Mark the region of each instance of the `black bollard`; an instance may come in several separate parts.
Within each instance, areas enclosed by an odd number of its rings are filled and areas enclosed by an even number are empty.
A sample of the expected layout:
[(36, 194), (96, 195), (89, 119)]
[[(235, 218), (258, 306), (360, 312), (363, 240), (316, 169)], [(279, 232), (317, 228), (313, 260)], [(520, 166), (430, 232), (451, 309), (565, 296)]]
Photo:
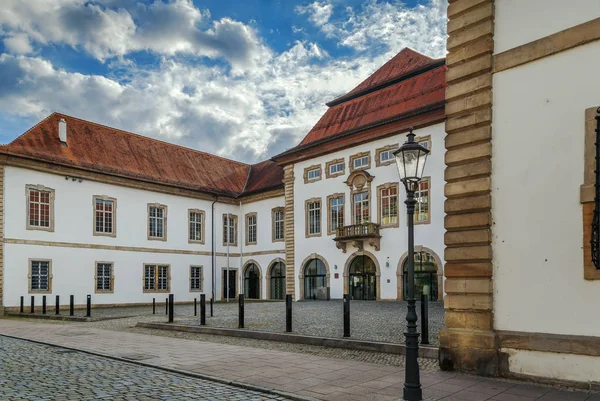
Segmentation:
[(211, 296), (210, 303), (210, 316), (213, 317), (213, 307), (214, 301), (212, 297)]
[(74, 316), (74, 295), (70, 295), (70, 316)]
[(244, 294), (239, 294), (239, 328), (244, 328)]
[(344, 332), (343, 336), (346, 337), (350, 337), (350, 295), (348, 294), (344, 294), (343, 298), (344, 308), (343, 307)]
[(286, 332), (292, 332), (292, 295), (287, 293), (286, 298)]
[(87, 295), (87, 303), (86, 316), (89, 317), (91, 316), (91, 295)]
[(169, 304), (169, 315), (168, 322), (171, 323), (174, 321), (174, 294), (169, 294), (168, 302)]
[(165, 314), (168, 315), (169, 307), (169, 298), (166, 298), (165, 305)]
[(422, 337), (421, 344), (429, 344), (428, 334), (428, 295), (422, 293), (421, 300), (421, 319), (422, 333)]
[(327, 300), (329, 301), (331, 299), (330, 296), (330, 287), (327, 287)]
[(56, 295), (55, 306), (55, 314), (58, 315), (60, 314), (60, 300), (59, 295)]
[(200, 305), (200, 323), (201, 325), (205, 325), (206, 323), (206, 302), (205, 294), (201, 294)]
[(153, 315), (156, 314), (156, 301), (154, 297), (153, 300), (152, 305)]
[(24, 313), (24, 298), (22, 295), (20, 298), (20, 313)]
[(42, 298), (42, 314), (46, 314), (46, 296), (45, 294)]
[(33, 314), (34, 312), (34, 296), (31, 296), (31, 302), (30, 313)]
[(194, 316), (197, 316), (197, 298), (194, 298)]

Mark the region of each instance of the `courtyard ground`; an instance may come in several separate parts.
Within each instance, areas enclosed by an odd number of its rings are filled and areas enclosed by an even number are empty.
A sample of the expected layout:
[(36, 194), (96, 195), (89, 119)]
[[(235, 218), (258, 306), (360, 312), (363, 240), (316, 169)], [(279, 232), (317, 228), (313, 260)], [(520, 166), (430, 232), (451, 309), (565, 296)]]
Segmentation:
[[(322, 400), (366, 401), (375, 400), (393, 400), (401, 397), (404, 372), (403, 366), (398, 366), (347, 359), (338, 354), (335, 359), (324, 355), (295, 352), (291, 344), (282, 344), (289, 348), (284, 351), (268, 348), (252, 347), (144, 334), (140, 332), (102, 330), (96, 326), (117, 322), (123, 323), (130, 319), (87, 323), (66, 323), (62, 322), (42, 323), (16, 319), (0, 319), (0, 334), (12, 336), (114, 357), (134, 359), (146, 365), (215, 377), (225, 380), (250, 384)], [(582, 391), (567, 391), (545, 386), (531, 385), (513, 381), (485, 378), (462, 374), (438, 371), (432, 366), (425, 366), (421, 374), (424, 396), (436, 400), (476, 401), (481, 400), (506, 401), (600, 401), (600, 395)], [(64, 370), (63, 375), (70, 375), (70, 371)], [(5, 368), (0, 364), (0, 375)]]

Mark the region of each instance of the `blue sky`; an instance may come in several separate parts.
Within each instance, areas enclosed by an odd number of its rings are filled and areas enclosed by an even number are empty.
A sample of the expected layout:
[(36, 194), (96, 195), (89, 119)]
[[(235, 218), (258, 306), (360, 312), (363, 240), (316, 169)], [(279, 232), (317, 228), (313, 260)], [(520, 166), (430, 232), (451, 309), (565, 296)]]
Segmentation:
[(9, 142), (52, 112), (56, 111), (246, 162), (263, 160), (297, 144), (326, 110), (326, 102), (350, 90), (406, 46), (433, 57), (445, 55), (446, 0), (327, 0), (305, 1), (267, 0), (38, 0), (34, 1), (4, 0), (0, 12), (0, 144)]

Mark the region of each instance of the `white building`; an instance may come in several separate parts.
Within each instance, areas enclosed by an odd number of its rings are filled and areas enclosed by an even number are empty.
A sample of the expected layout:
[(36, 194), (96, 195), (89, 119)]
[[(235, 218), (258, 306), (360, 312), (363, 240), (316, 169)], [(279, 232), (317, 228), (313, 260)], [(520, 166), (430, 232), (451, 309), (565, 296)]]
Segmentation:
[[(170, 292), (178, 302), (189, 302), (203, 293), (218, 300), (233, 299), (242, 291), (250, 299), (282, 299), (287, 291), (296, 299), (315, 298), (319, 287), (329, 287), (331, 298), (340, 298), (347, 291), (357, 299), (402, 299), (403, 264), (406, 259), (406, 219), (395, 164), (390, 152), (398, 147), (411, 125), (422, 142), (432, 150), (427, 169), (428, 178), (420, 189), (416, 231), (419, 292), (427, 285), (433, 299), (442, 299), (442, 207), (444, 63), (406, 49), (353, 91), (332, 103), (328, 112), (299, 146), (275, 158), (252, 166), (63, 115), (54, 113), (8, 145), (2, 146), (3, 249), (0, 292), (3, 306), (16, 310), (23, 295), (27, 305), (32, 294), (40, 306), (43, 294), (51, 306), (58, 294), (65, 306), (71, 294), (79, 305), (92, 293), (94, 305), (150, 304), (154, 298), (161, 303)], [(341, 119), (335, 113), (364, 101), (363, 111)], [(333, 112), (336, 128), (325, 133), (326, 138), (315, 140)], [(336, 229), (356, 230), (356, 224), (369, 230), (348, 238), (348, 230), (334, 241)], [(292, 169), (295, 178), (284, 191), (283, 168)], [(226, 224), (230, 224), (231, 244), (226, 244)], [(359, 216), (353, 211), (360, 205)]]

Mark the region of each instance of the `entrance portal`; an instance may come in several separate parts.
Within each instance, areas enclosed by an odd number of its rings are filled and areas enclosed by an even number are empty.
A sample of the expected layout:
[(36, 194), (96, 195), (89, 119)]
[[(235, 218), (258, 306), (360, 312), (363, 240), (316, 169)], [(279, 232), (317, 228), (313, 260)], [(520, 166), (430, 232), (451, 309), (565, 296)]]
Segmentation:
[(270, 275), (270, 299), (284, 299), (286, 290), (285, 285), (285, 264), (282, 262), (274, 262), (271, 268)]
[(358, 255), (352, 261), (349, 270), (349, 286), (351, 299), (356, 300), (376, 300), (377, 295), (376, 284), (376, 272), (377, 270), (374, 261), (369, 257), (365, 255)]
[(327, 272), (324, 262), (317, 258), (311, 259), (305, 264), (304, 271), (304, 299), (317, 299), (317, 290), (318, 288), (327, 286)]
[[(415, 299), (420, 300), (424, 290), (429, 292), (428, 300), (432, 301), (438, 301), (438, 278), (437, 273), (438, 267), (435, 258), (427, 252), (414, 252), (415, 267), (414, 270), (414, 283)], [(408, 258), (403, 265), (403, 277), (404, 299), (407, 300), (407, 295), (408, 275), (407, 271), (408, 265)]]
[(260, 273), (258, 267), (254, 263), (250, 263), (245, 270), (245, 274), (244, 278), (245, 284), (244, 289), (245, 297), (251, 299), (260, 299)]
[(237, 294), (236, 295), (236, 290), (237, 270), (229, 270), (227, 276), (227, 270), (223, 269), (223, 299), (235, 299)]

